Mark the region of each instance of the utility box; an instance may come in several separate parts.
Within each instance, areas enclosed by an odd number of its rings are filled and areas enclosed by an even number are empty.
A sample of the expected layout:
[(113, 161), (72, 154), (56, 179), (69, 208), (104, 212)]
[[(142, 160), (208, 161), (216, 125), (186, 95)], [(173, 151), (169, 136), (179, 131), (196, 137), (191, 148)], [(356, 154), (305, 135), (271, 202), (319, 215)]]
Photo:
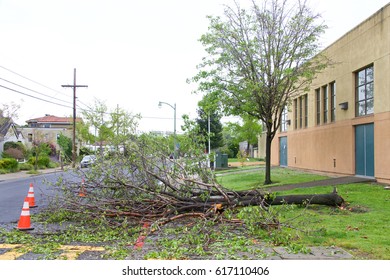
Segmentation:
[(228, 168), (228, 156), (227, 154), (223, 154), (218, 152), (216, 155), (216, 168)]

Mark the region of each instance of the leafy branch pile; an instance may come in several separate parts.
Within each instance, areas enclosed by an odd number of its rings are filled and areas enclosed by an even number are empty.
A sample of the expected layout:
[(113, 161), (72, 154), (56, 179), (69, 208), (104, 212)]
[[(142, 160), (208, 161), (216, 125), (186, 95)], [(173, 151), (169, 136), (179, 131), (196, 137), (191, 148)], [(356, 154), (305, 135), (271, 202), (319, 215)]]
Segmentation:
[(135, 220), (168, 222), (183, 217), (190, 217), (215, 218), (224, 210), (240, 206), (257, 205), (265, 206), (267, 197), (261, 192), (255, 190), (236, 192), (226, 189), (217, 182), (215, 175), (207, 166), (207, 155), (194, 149), (189, 153), (177, 159), (169, 158), (171, 153), (167, 141), (162, 138), (145, 136), (134, 137), (130, 144), (126, 145), (124, 153), (117, 153), (109, 158), (100, 158), (92, 169), (79, 169), (76, 177), (71, 180), (62, 179), (59, 183), (62, 192), (61, 199), (62, 203), (61, 208), (80, 213), (88, 213), (88, 217), (124, 217)]
[[(205, 219), (222, 219), (221, 213), (228, 209), (233, 209), (239, 207), (258, 206), (266, 212), (271, 204), (282, 204), (292, 198), (288, 197), (279, 198), (258, 190), (234, 191), (225, 188), (217, 182), (215, 175), (207, 166), (207, 156), (201, 150), (193, 147), (177, 159), (169, 158), (171, 153), (167, 139), (147, 135), (135, 136), (124, 148), (124, 153), (116, 153), (107, 158), (100, 158), (95, 166), (90, 169), (79, 169), (76, 178), (69, 180), (62, 179), (59, 184), (61, 191), (61, 208), (77, 213), (84, 213), (87, 219), (104, 217), (110, 224), (118, 226), (131, 221), (139, 223), (144, 222), (156, 222), (161, 225), (185, 217), (197, 217)], [(278, 223), (276, 216), (272, 221), (273, 226)], [(304, 198), (310, 201), (310, 196)], [(293, 203), (300, 203), (295, 199)]]

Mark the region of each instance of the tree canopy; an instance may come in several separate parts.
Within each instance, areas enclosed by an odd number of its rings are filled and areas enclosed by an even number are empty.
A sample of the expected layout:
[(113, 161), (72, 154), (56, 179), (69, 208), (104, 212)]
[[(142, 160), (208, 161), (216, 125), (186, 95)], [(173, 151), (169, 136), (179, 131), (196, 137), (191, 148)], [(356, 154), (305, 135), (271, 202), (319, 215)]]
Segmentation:
[(281, 114), (283, 109), (294, 96), (307, 89), (317, 73), (327, 66), (328, 62), (324, 57), (318, 54), (320, 46), (318, 39), (327, 27), (320, 21), (320, 15), (315, 13), (307, 6), (305, 1), (292, 2), (276, 0), (263, 1), (260, 5), (253, 0), (250, 9), (242, 9), (236, 1), (234, 7), (226, 6), (223, 18), (209, 16), (210, 23), (207, 33), (201, 36), (200, 40), (208, 54), (198, 66), (199, 72), (190, 80), (198, 84), (198, 91), (212, 95), (222, 104), (224, 113), (229, 115), (250, 116), (261, 121), (267, 134), (266, 157), (266, 173), (265, 184), (271, 183), (270, 171), (271, 153), (271, 143), (280, 125)]

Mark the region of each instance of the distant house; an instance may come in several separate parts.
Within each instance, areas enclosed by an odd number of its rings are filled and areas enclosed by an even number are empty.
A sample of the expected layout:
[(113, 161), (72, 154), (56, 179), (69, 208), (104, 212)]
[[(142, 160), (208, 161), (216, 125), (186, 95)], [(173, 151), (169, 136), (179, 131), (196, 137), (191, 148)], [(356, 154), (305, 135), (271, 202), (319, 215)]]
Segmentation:
[(4, 144), (7, 142), (24, 142), (24, 140), (23, 136), (19, 130), (18, 130), (16, 125), (11, 118), (7, 117), (4, 117), (0, 115), (0, 159), (4, 149)]
[[(56, 148), (59, 149), (57, 142), (58, 137), (62, 134), (67, 137), (72, 138), (73, 132), (73, 117), (59, 117), (51, 115), (46, 115), (42, 117), (26, 120), (27, 126), (20, 129), (27, 142), (27, 147), (31, 148), (33, 141), (37, 140), (42, 141), (56, 145)], [(82, 118), (76, 118), (76, 122), (82, 122)]]

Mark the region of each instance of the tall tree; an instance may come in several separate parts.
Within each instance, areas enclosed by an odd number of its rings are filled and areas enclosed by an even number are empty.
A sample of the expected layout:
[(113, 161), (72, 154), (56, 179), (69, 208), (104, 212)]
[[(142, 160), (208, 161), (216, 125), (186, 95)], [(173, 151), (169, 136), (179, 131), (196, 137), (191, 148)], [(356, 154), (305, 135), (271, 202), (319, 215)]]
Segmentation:
[(202, 36), (200, 40), (208, 54), (198, 66), (200, 72), (190, 81), (198, 83), (198, 91), (214, 94), (223, 106), (226, 114), (237, 115), (242, 117), (250, 116), (263, 122), (266, 133), (266, 167), (265, 184), (271, 184), (271, 143), (280, 125), (282, 110), (295, 95), (308, 88), (315, 75), (328, 65), (328, 60), (318, 54), (320, 46), (317, 40), (327, 27), (319, 21), (320, 15), (316, 14), (307, 6), (305, 1), (294, 1), (290, 4), (285, 0), (275, 0), (263, 1), (261, 6), (253, 0), (250, 9), (246, 10), (241, 8), (236, 1), (235, 7), (226, 6), (223, 17), (209, 17), (210, 23), (208, 32)]

